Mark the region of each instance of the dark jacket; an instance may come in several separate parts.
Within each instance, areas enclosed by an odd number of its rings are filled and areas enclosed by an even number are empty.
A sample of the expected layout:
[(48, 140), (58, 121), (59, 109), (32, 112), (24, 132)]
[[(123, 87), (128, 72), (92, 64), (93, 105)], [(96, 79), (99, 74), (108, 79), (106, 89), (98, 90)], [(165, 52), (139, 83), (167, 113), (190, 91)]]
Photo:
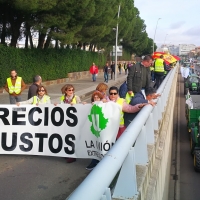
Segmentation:
[(127, 77), (127, 83), (128, 91), (133, 91), (133, 93), (137, 93), (138, 92), (143, 88), (145, 88), (150, 87), (150, 83), (151, 83), (150, 79), (151, 75), (150, 68), (144, 67), (141, 63), (137, 63), (131, 67), (129, 73)]
[(113, 73), (114, 71), (115, 73), (115, 64), (112, 64), (110, 67)]
[[(148, 100), (146, 100), (143, 94), (141, 93), (143, 92), (140, 92), (136, 93), (129, 104), (133, 106), (137, 104), (146, 103), (148, 103)], [(136, 116), (139, 112), (135, 112), (137, 113), (124, 113), (124, 121), (125, 127), (129, 127), (128, 126)]]
[(106, 73), (108, 73), (108, 66), (104, 66), (103, 72), (104, 71)]
[(34, 83), (29, 87), (28, 94), (28, 99), (30, 99), (32, 97), (37, 95), (37, 91), (38, 85), (35, 83)]

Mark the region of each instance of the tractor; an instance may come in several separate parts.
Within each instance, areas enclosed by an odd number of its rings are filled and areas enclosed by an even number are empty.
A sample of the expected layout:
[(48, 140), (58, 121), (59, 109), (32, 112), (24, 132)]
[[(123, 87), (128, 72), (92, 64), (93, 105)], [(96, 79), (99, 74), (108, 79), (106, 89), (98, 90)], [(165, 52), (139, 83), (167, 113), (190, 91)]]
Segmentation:
[(186, 113), (187, 125), (189, 134), (190, 142), (190, 150), (193, 157), (194, 163), (194, 168), (196, 172), (200, 172), (200, 96), (198, 95), (190, 95), (189, 92), (188, 93), (186, 96)]
[(191, 74), (191, 76), (190, 74), (186, 80), (185, 78), (184, 85), (184, 94), (186, 95), (188, 92), (188, 90), (190, 94), (200, 94), (200, 79), (198, 75), (196, 74)]

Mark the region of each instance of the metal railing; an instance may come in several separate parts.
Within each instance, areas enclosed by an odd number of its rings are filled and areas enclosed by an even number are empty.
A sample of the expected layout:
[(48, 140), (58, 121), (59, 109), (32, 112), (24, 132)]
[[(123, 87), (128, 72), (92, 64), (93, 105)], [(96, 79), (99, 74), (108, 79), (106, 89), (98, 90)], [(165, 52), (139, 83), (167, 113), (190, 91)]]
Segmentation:
[[(85, 179), (67, 199), (70, 200), (111, 200), (112, 198), (121, 199), (131, 199), (137, 196), (137, 188), (136, 169), (136, 165), (147, 165), (148, 161), (148, 155), (147, 144), (154, 144), (154, 130), (158, 130), (159, 124), (158, 124), (162, 117), (168, 98), (170, 89), (172, 85), (172, 81), (176, 72), (176, 68), (175, 68), (169, 72), (169, 73), (163, 81), (160, 87), (158, 88), (157, 93), (160, 93), (161, 95), (158, 99), (155, 107), (148, 105), (143, 108), (138, 114), (115, 144), (109, 151), (101, 161)], [(119, 171), (119, 175), (115, 186), (111, 192), (109, 186)]]

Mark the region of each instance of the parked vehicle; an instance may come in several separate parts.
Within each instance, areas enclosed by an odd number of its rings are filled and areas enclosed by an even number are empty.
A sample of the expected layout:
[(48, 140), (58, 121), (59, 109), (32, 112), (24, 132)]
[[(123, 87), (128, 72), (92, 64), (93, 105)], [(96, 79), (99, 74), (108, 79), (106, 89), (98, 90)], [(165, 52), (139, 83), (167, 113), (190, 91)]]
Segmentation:
[(190, 138), (190, 150), (193, 157), (194, 163), (194, 167), (195, 171), (200, 172), (200, 96), (198, 95), (190, 95), (189, 92), (188, 93), (186, 96), (186, 113), (187, 125)]

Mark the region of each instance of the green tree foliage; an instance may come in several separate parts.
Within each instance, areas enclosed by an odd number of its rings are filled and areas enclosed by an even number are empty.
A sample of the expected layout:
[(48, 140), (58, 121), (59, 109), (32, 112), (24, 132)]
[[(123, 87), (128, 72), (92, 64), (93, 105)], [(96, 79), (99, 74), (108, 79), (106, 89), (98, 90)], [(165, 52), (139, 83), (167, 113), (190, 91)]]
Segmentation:
[(90, 66), (94, 61), (101, 68), (105, 63), (105, 58), (103, 54), (98, 54), (98, 53), (79, 50), (61, 49), (56, 50), (51, 48), (43, 50), (39, 49), (26, 49), (10, 48), (0, 45), (0, 53), (1, 57), (0, 62), (0, 88), (5, 84), (6, 79), (10, 74), (10, 69), (16, 69), (21, 77), (22, 76), (26, 83), (31, 83), (33, 78), (36, 74), (40, 74), (44, 81), (49, 80), (53, 80), (61, 78), (66, 78), (68, 73), (73, 72), (84, 71), (88, 71)]
[[(134, 53), (140, 56), (150, 51), (151, 42), (153, 45), (153, 40), (149, 38), (146, 32), (146, 26), (144, 20), (140, 18), (139, 10), (134, 5), (134, 0), (70, 0), (0, 0), (0, 34), (1, 44), (5, 44), (6, 38), (11, 40), (10, 46), (16, 47), (17, 42), (23, 38), (25, 38), (25, 48), (34, 48), (32, 38), (34, 33), (38, 39), (37, 49), (45, 49), (50, 48), (55, 43), (55, 48), (68, 48), (71, 46), (75, 49), (80, 48), (84, 50), (89, 47), (89, 51), (100, 50), (109, 55), (109, 52), (115, 44), (116, 32), (112, 30), (114, 29), (118, 23), (119, 27), (118, 44), (122, 45), (126, 52)], [(119, 4), (121, 6), (119, 20), (117, 16)], [(124, 39), (121, 43), (119, 39)]]

